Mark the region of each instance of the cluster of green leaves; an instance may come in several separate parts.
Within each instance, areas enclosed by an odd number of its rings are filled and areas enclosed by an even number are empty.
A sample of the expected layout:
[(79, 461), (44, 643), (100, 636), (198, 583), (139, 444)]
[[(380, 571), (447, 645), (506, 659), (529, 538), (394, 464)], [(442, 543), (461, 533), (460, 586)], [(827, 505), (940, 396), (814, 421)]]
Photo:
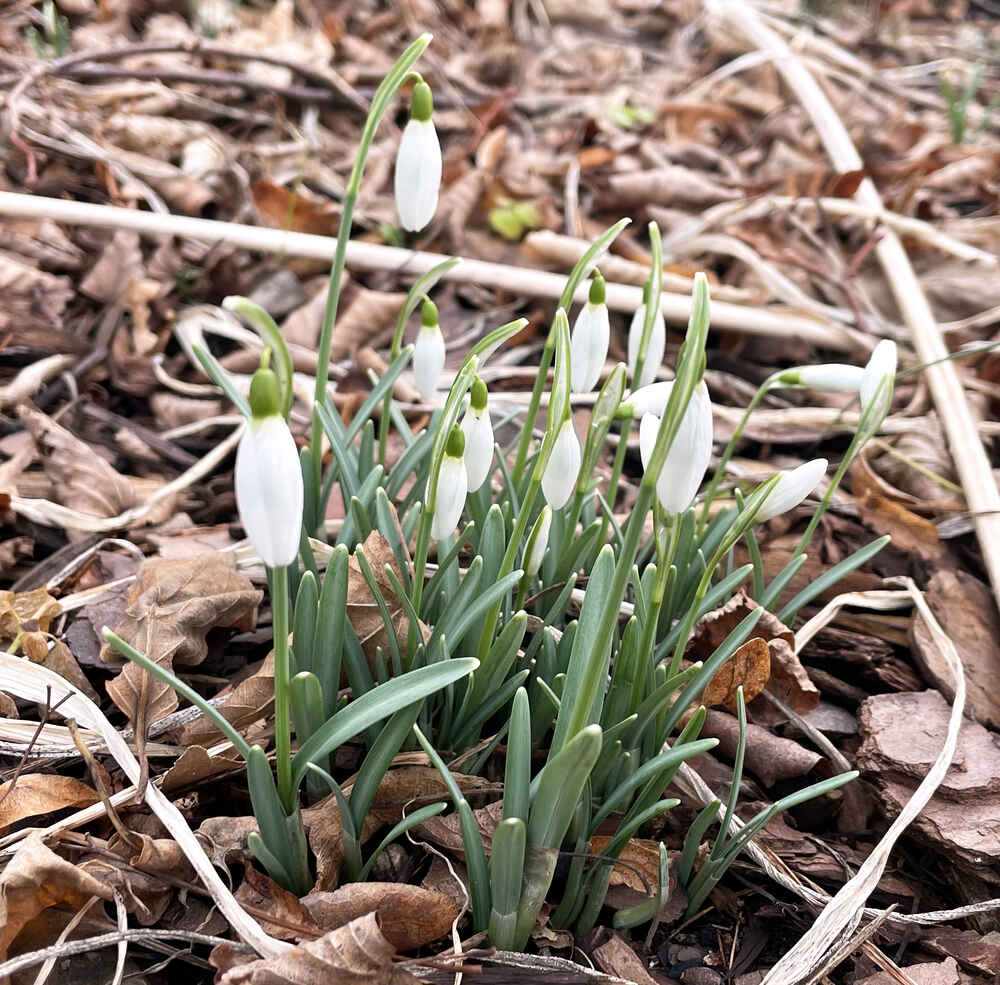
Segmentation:
[[(965, 84), (959, 88), (955, 86), (949, 73), (945, 71), (940, 73), (939, 80), (942, 95), (945, 101), (952, 141), (957, 145), (963, 144), (969, 136), (968, 117), (969, 106), (974, 102), (981, 88), (986, 66), (981, 62), (976, 64), (965, 80)], [(994, 113), (1000, 104), (1000, 91), (985, 106), (980, 122), (972, 132), (971, 137), (975, 138), (988, 127)]]
[[(393, 387), (413, 353), (402, 341), (407, 320), (454, 259), (416, 281), (399, 317), (387, 368), (351, 420), (344, 422), (327, 401), (325, 371), (353, 202), (375, 125), (427, 42), (423, 38), (408, 49), (377, 93), (348, 191), (323, 330), (310, 446), (302, 450), (305, 502), (299, 567), (291, 577), (293, 642), (286, 687), (299, 750), (277, 756), (277, 784), (262, 749), (248, 743), (194, 691), (115, 637), (114, 646), (204, 710), (247, 760), (252, 801), (260, 828), (250, 847), (274, 879), (297, 893), (310, 888), (310, 865), (299, 813), (300, 789), (314, 799), (333, 793), (345, 831), (344, 879), (364, 879), (382, 847), (408, 827), (445, 808), (440, 802), (407, 817), (365, 858), (360, 832), (375, 792), (399, 750), (420, 745), (439, 769), (461, 822), (475, 923), (498, 947), (522, 949), (551, 890), (559, 853), (570, 852), (569, 877), (551, 917), (555, 924), (584, 931), (597, 921), (618, 856), (638, 829), (678, 804), (662, 795), (684, 762), (716, 745), (699, 736), (706, 714), (697, 701), (707, 682), (750, 636), (765, 608), (773, 608), (804, 561), (810, 537), (849, 463), (886, 414), (892, 383), (862, 416), (862, 425), (797, 551), (784, 570), (767, 583), (754, 533), (755, 517), (778, 477), (737, 495), (735, 507), (712, 510), (738, 430), (698, 508), (667, 517), (656, 501), (656, 480), (705, 368), (709, 318), (708, 281), (696, 278), (692, 313), (653, 452), (626, 523), (613, 515), (632, 422), (624, 365), (613, 368), (593, 405), (573, 496), (553, 514), (546, 555), (536, 576), (525, 576), (527, 552), (539, 517), (541, 484), (560, 425), (570, 411), (569, 309), (578, 290), (627, 220), (600, 235), (570, 273), (545, 343), (522, 430), (510, 447), (496, 449), (494, 478), (467, 497), (465, 526), (432, 546), (430, 532), (446, 444), (479, 370), (494, 351), (524, 327), (522, 319), (497, 328), (472, 347), (427, 428), (415, 434), (393, 400)], [(718, 814), (719, 804), (702, 813), (689, 833), (678, 873), (695, 907), (761, 825), (760, 816), (733, 834), (743, 744), (718, 838), (709, 858), (695, 871), (696, 848)], [(473, 811), (445, 760), (460, 754), (465, 772), (480, 772), (503, 746), (505, 750), (503, 817), (488, 856)], [(682, 660), (697, 620), (746, 584), (759, 603), (705, 659), (685, 666)], [(385, 647), (367, 656), (347, 613), (351, 555), (383, 620)], [(291, 399), (291, 363), (279, 331), (268, 315), (242, 298), (228, 304), (258, 331), (271, 352), (286, 401)], [(879, 540), (841, 562), (784, 606), (785, 619), (877, 551)], [(348, 794), (334, 776), (332, 753), (347, 740), (363, 744), (364, 761)], [(644, 359), (660, 294), (659, 235), (650, 228), (653, 263), (639, 362)], [(616, 915), (618, 927), (650, 920), (666, 893), (666, 852), (661, 846), (661, 880), (649, 902)], [(362, 545), (375, 530), (387, 540), (397, 563), (376, 572)], [(331, 545), (323, 521), (333, 488), (338, 487), (347, 513)], [(247, 403), (208, 352), (196, 350), (205, 369), (242, 410)], [(595, 467), (614, 427), (619, 441), (609, 484), (598, 482)], [(846, 775), (809, 788), (771, 807), (767, 816), (846, 783)], [(285, 632), (285, 577), (271, 582), (277, 644)], [(551, 370), (546, 427), (537, 441), (533, 432)], [(404, 450), (391, 465), (387, 455), (389, 425), (395, 426)], [(613, 834), (596, 857), (589, 846), (598, 827)], [(735, 568), (732, 553), (742, 539), (752, 562)], [(394, 612), (402, 607), (410, 631), (400, 634)], [(324, 471), (321, 453), (324, 435), (332, 451)], [(350, 684), (350, 702), (339, 695), (343, 677)]]

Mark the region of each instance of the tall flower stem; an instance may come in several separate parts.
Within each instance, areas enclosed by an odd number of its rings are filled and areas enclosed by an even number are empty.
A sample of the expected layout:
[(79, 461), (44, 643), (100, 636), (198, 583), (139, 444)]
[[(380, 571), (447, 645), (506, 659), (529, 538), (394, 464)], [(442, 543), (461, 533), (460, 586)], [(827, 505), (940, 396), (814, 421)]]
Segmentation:
[[(330, 357), (334, 325), (338, 309), (341, 283), (346, 260), (346, 251), (351, 232), (354, 211), (368, 154), (377, 126), (393, 98), (408, 78), (410, 69), (430, 43), (431, 36), (425, 33), (412, 43), (402, 54), (376, 91), (365, 125), (343, 200), (334, 261), (331, 269), (326, 303), (317, 351), (317, 364), (314, 399), (316, 405), (326, 405)], [(322, 423), (314, 406), (310, 448), (311, 447), (314, 485), (317, 491), (322, 488)], [(325, 516), (325, 505), (321, 501), (318, 516)]]
[(290, 667), (288, 638), (289, 630), (289, 605), (288, 568), (283, 566), (269, 569), (271, 588), (274, 666), (275, 740), (275, 752), (278, 792), (287, 814), (291, 814), (295, 808), (291, 768)]

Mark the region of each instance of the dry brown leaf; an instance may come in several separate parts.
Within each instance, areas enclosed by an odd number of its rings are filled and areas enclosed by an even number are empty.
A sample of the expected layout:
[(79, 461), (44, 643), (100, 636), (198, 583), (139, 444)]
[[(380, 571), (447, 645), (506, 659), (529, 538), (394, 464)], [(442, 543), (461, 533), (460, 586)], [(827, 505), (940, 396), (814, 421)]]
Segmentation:
[[(116, 629), (117, 634), (156, 662), (169, 667), (198, 665), (207, 655), (206, 633), (218, 626), (250, 630), (256, 624), (257, 607), (262, 597), (249, 580), (236, 572), (234, 556), (217, 554), (194, 559), (169, 560), (151, 559), (143, 562), (128, 596), (124, 621)], [(147, 723), (152, 723), (173, 712), (179, 704), (175, 692), (166, 685), (151, 679), (144, 685), (147, 674), (135, 665), (130, 664), (107, 686), (108, 694), (133, 723), (141, 700), (145, 703)], [(114, 660), (106, 645), (100, 654), (105, 661)]]
[[(60, 640), (52, 639), (52, 647), (48, 647), (48, 639), (43, 638), (41, 648), (36, 652), (27, 644), (24, 648), (25, 652), (34, 663), (38, 663), (52, 670), (71, 683), (96, 702), (99, 698), (68, 646)], [(29, 637), (37, 637), (41, 634), (28, 634), (25, 639), (26, 645)]]
[(190, 745), (177, 759), (161, 778), (161, 789), (167, 793), (196, 785), (207, 779), (226, 773), (244, 768), (242, 759), (232, 751), (211, 756), (207, 750), (199, 745)]
[(64, 905), (77, 910), (94, 895), (106, 901), (113, 898), (113, 890), (78, 867), (63, 859), (45, 845), (41, 833), (33, 831), (19, 846), (13, 858), (0, 875), (0, 960), (5, 959), (10, 945), (24, 926), (50, 906)]
[(61, 605), (42, 586), (25, 592), (0, 591), (0, 634), (3, 638), (5, 648), (9, 649), (18, 633), (24, 631), (38, 631), (48, 633), (52, 621), (61, 611)]
[(335, 360), (344, 359), (364, 345), (378, 346), (392, 330), (406, 299), (406, 294), (376, 291), (360, 287), (337, 320), (332, 343), (331, 358)]
[[(968, 707), (976, 719), (991, 727), (1000, 727), (1000, 623), (990, 590), (973, 576), (961, 571), (940, 570), (935, 572), (925, 590), (926, 601), (946, 633), (954, 642), (965, 669)], [(909, 628), (914, 657), (929, 681), (950, 700), (954, 697), (954, 678), (921, 618), (915, 612)]]
[(405, 883), (364, 882), (346, 884), (334, 892), (313, 892), (303, 898), (302, 904), (323, 930), (336, 929), (364, 914), (375, 913), (384, 936), (397, 951), (412, 951), (446, 935), (459, 913), (459, 908), (451, 898), (443, 894)]
[(131, 481), (119, 473), (87, 444), (35, 408), (23, 403), (18, 409), (21, 420), (35, 441), (45, 471), (53, 483), (55, 498), (63, 505), (91, 515), (105, 518), (116, 516), (136, 504), (136, 495)]
[(639, 203), (661, 205), (683, 204), (698, 205), (709, 205), (742, 198), (742, 192), (725, 186), (707, 177), (705, 173), (676, 165), (652, 171), (616, 174), (609, 179), (609, 204), (625, 206)]
[(330, 235), (334, 230), (339, 210), (332, 202), (319, 198), (303, 187), (291, 190), (267, 180), (262, 180), (255, 183), (251, 189), (254, 205), (264, 224), (276, 228), (319, 235)]
[(638, 985), (657, 985), (656, 980), (650, 975), (642, 961), (631, 947), (618, 934), (613, 934), (609, 940), (594, 950), (594, 958), (601, 969), (607, 973)]
[(98, 796), (90, 786), (74, 778), (57, 774), (28, 773), (0, 785), (0, 834), (14, 824), (26, 818), (45, 814), (71, 807), (85, 807), (97, 802)]
[(330, 924), (322, 925), (315, 920), (307, 907), (292, 893), (279, 886), (267, 876), (260, 873), (252, 866), (246, 866), (243, 882), (234, 895), (243, 906), (250, 906), (275, 918), (271, 920), (257, 916), (265, 932), (281, 940), (298, 941), (304, 937), (318, 937), (325, 931), (341, 924)]
[(820, 692), (812, 682), (794, 650), (784, 638), (774, 638), (768, 644), (771, 655), (771, 677), (767, 689), (793, 708), (799, 715), (807, 715), (819, 704)]
[(138, 234), (128, 230), (118, 230), (104, 247), (97, 261), (80, 284), (81, 292), (98, 301), (105, 303), (115, 302), (122, 298), (131, 284), (144, 276), (145, 268)]
[(314, 941), (308, 941), (273, 958), (254, 961), (226, 970), (219, 980), (221, 985), (351, 985), (419, 985), (418, 979), (393, 964), (394, 949), (381, 932), (376, 915), (370, 912)]
[[(268, 714), (274, 698), (274, 659), (271, 651), (257, 671), (246, 679), (220, 692), (220, 697), (232, 691), (226, 701), (217, 706), (217, 711), (239, 731)], [(185, 727), (180, 740), (186, 745), (207, 746), (219, 741), (223, 735), (207, 717), (201, 717)]]
[(715, 674), (706, 686), (701, 696), (701, 702), (708, 707), (724, 705), (732, 709), (736, 709), (737, 689), (742, 686), (746, 703), (754, 699), (765, 687), (770, 677), (770, 651), (766, 641), (758, 637), (747, 640)]

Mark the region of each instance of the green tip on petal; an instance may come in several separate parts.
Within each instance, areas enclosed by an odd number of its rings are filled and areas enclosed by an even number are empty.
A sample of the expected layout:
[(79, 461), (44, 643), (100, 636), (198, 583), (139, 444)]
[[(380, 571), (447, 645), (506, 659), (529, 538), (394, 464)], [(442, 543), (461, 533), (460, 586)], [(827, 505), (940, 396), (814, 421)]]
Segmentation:
[(422, 307), (421, 320), (423, 327), (432, 328), (438, 326), (438, 309), (434, 302), (429, 299), (425, 299)]
[(281, 411), (281, 392), (276, 373), (263, 364), (254, 374), (251, 383), (249, 395), (249, 401), (253, 418), (260, 419), (279, 415)]
[(446, 446), (446, 454), (451, 457), (458, 458), (463, 458), (465, 447), (465, 436), (461, 428), (457, 425), (452, 428)]
[(600, 272), (595, 270), (593, 278), (590, 285), (589, 300), (591, 304), (597, 305), (605, 303), (606, 293), (605, 281)]
[(471, 389), (471, 406), (475, 411), (479, 412), (485, 409), (487, 405), (487, 388), (485, 382), (477, 375)]
[(411, 99), (410, 115), (411, 119), (423, 122), (430, 120), (433, 112), (433, 101), (432, 90), (426, 82), (420, 81), (414, 87)]

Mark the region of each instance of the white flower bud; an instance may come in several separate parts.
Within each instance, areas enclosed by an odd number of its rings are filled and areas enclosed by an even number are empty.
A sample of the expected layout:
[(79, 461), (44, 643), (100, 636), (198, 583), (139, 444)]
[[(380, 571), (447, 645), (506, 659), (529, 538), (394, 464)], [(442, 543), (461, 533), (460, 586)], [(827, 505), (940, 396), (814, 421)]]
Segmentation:
[(591, 286), (589, 300), (580, 311), (575, 322), (571, 342), (571, 387), (574, 393), (592, 392), (598, 382), (608, 353), (610, 331), (608, 310), (604, 301), (605, 291), (603, 278), (596, 274)]
[[(468, 479), (463, 459), (464, 447), (464, 436), (460, 428), (454, 427), (451, 432), (438, 477), (434, 509), (430, 533), (434, 539), (441, 540), (453, 534), (461, 516), (468, 492)], [(428, 500), (431, 495), (428, 489)]]
[(429, 224), (436, 211), (442, 174), (442, 158), (439, 140), (431, 116), (433, 105), (431, 90), (424, 81), (415, 85), (411, 105), (411, 116), (403, 132), (397, 155), (394, 186), (397, 211), (403, 228), (410, 231), (420, 231)]
[[(703, 382), (695, 389), (667, 455), (664, 466), (656, 482), (657, 496), (665, 511), (673, 515), (681, 514), (689, 507), (695, 498), (711, 459), (713, 432), (713, 419), (711, 401), (706, 387)], [(653, 412), (645, 412), (641, 418), (639, 439), (642, 464), (645, 469), (653, 455), (662, 417)], [(663, 413), (674, 382), (653, 385), (658, 388), (662, 386), (663, 399), (659, 406), (659, 415)], [(646, 387), (645, 391), (652, 391), (654, 387)]]
[(762, 505), (756, 516), (756, 522), (765, 522), (794, 508), (813, 492), (827, 471), (827, 460), (821, 458), (806, 463), (790, 471), (781, 471), (779, 480)]
[(414, 377), (418, 391), (425, 400), (432, 398), (436, 392), (438, 383), (445, 364), (446, 350), (444, 339), (439, 327), (437, 309), (433, 302), (426, 300), (423, 305), (421, 326), (415, 344), (412, 359)]
[(796, 382), (814, 389), (844, 393), (857, 393), (861, 386), (865, 371), (860, 367), (844, 364), (833, 363), (800, 367), (794, 374), (797, 378), (786, 382)]
[(477, 378), (473, 385), (470, 404), (463, 418), (461, 426), (465, 437), (464, 461), (467, 474), (469, 491), (477, 491), (486, 480), (492, 469), (494, 450), (494, 436), (487, 401), (487, 393), (485, 385), (482, 380)]
[(538, 573), (546, 552), (552, 519), (552, 507), (546, 504), (541, 511), (529, 535), (523, 561), (523, 568), (526, 576), (533, 577)]
[(633, 316), (630, 327), (628, 341), (628, 368), (633, 384), (633, 388), (639, 388), (650, 384), (655, 380), (664, 357), (666, 340), (665, 322), (661, 311), (657, 311), (654, 317), (647, 351), (640, 378), (635, 380), (635, 373), (646, 313), (646, 304), (642, 303)]
[(553, 446), (551, 456), (541, 479), (542, 490), (546, 500), (553, 509), (561, 509), (569, 500), (575, 487), (581, 463), (581, 450), (579, 441), (571, 418), (567, 418), (562, 424)]
[(877, 392), (883, 380), (888, 379), (888, 390), (891, 391), (897, 368), (897, 350), (895, 342), (884, 338), (876, 346), (863, 372), (863, 377), (860, 387), (860, 400), (862, 408), (866, 408)]
[(267, 566), (275, 568), (291, 564), (297, 557), (300, 541), (303, 511), (303, 483), (298, 454), (294, 440), (286, 422), (279, 413), (260, 418), (251, 418), (239, 443), (235, 467), (235, 494), (241, 522), (256, 552)]

